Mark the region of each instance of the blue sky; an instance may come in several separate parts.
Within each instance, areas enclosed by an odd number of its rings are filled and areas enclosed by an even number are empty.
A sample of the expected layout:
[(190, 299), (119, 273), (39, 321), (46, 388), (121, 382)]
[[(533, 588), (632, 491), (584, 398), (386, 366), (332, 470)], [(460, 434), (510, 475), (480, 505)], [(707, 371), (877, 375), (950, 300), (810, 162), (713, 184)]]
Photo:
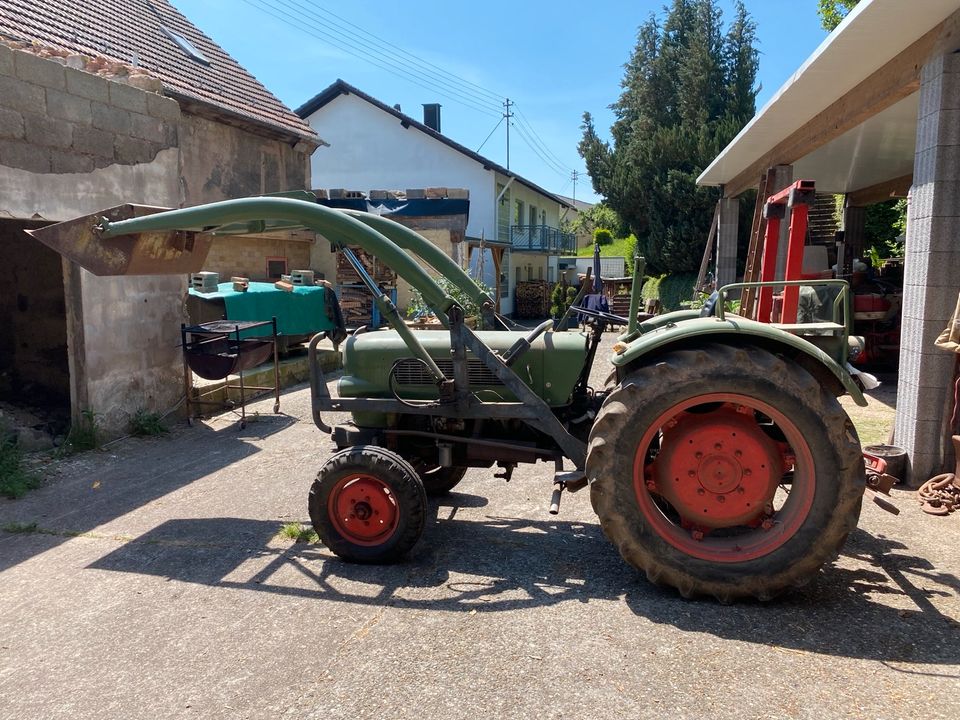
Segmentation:
[[(506, 164), (506, 136), (504, 123), (491, 135), (500, 118), (502, 98), (509, 97), (521, 115), (510, 135), (510, 169), (549, 190), (569, 196), (573, 194), (572, 169), (581, 172), (576, 188), (577, 199), (596, 200), (577, 151), (582, 113), (589, 109), (602, 132), (613, 122), (608, 106), (618, 98), (624, 65), (633, 49), (637, 27), (664, 4), (663, 0), (596, 0), (591, 3), (489, 0), (481, 4), (456, 2), (388, 3), (333, 2), (312, 0), (171, 0), (190, 20), (238, 60), (288, 106), (295, 108), (339, 78), (419, 119), (422, 103), (442, 103), (442, 132), (468, 147), (501, 164)], [(758, 108), (762, 106), (826, 37), (816, 13), (817, 0), (744, 0), (756, 23), (760, 60)], [(322, 34), (332, 32), (320, 23), (324, 21), (349, 25), (352, 33), (366, 32), (417, 58), (391, 59), (339, 31), (340, 47)], [(439, 81), (451, 83), (467, 98), (453, 96), (448, 85), (436, 85), (439, 68), (457, 77)], [(395, 73), (350, 54), (348, 47), (394, 69)], [(726, 20), (732, 16), (732, 0), (720, 0)], [(375, 40), (361, 35), (371, 45)]]

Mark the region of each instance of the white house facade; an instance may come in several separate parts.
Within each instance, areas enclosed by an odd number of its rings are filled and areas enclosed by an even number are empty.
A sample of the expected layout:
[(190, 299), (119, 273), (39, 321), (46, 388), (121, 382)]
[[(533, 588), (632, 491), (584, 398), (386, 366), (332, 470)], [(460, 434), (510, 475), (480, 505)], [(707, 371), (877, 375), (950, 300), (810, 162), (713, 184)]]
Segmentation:
[[(408, 188), (463, 188), (469, 190), (470, 210), (465, 239), (474, 256), (482, 241), (488, 250), (484, 278), (499, 291), (501, 312), (511, 314), (516, 282), (528, 280), (556, 280), (556, 256), (570, 254), (575, 248), (574, 236), (559, 231), (561, 213), (568, 207), (562, 199), (441, 134), (439, 105), (424, 106), (430, 125), (423, 123), (339, 80), (296, 110), (318, 132), (322, 129), (325, 147), (312, 158), (313, 187), (327, 188), (404, 190)], [(465, 253), (456, 260), (467, 263), (471, 254)]]

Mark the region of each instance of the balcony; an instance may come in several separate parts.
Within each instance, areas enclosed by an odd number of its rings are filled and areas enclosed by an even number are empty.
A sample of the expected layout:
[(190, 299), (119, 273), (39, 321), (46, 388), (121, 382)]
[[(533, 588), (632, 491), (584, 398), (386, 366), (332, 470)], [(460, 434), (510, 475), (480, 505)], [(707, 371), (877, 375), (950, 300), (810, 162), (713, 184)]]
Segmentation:
[(575, 254), (577, 249), (576, 234), (564, 232), (559, 229), (545, 225), (511, 225), (510, 231), (511, 250), (518, 252), (539, 252), (551, 254)]

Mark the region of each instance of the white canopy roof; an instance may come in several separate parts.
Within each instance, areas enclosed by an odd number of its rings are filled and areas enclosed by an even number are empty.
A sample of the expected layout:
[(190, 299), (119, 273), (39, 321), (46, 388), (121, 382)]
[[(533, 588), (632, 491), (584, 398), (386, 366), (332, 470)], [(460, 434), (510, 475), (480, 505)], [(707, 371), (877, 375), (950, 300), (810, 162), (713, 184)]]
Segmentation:
[[(960, 0), (862, 0), (698, 178), (698, 184), (716, 186), (730, 183), (778, 145), (843, 97), (960, 9)], [(800, 158), (782, 158), (774, 162), (793, 162), (795, 176), (816, 180), (818, 190), (841, 193), (860, 189), (912, 173), (915, 146), (918, 94), (914, 93), (867, 119), (857, 126)]]

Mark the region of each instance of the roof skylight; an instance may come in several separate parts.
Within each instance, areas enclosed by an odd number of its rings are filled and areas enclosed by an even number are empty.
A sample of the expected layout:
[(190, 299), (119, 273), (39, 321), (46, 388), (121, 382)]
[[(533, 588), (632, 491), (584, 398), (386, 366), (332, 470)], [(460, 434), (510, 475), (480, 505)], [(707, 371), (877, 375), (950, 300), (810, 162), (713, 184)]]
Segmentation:
[(209, 65), (210, 62), (196, 46), (195, 46), (184, 36), (166, 27), (161, 25), (162, 31), (190, 57), (205, 65)]

